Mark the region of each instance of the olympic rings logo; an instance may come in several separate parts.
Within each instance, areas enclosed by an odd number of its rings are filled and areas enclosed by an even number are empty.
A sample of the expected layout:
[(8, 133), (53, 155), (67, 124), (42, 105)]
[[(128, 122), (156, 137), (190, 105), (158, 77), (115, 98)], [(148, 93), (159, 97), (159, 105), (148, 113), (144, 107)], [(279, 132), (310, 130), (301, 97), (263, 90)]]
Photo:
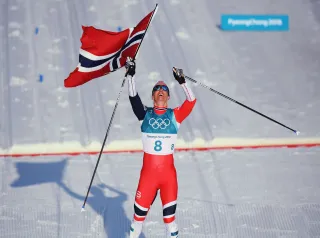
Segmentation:
[(164, 120), (160, 118), (157, 119), (157, 120), (153, 118), (150, 118), (149, 121), (149, 125), (151, 125), (153, 129), (166, 129), (170, 124), (170, 120), (168, 119), (164, 119)]

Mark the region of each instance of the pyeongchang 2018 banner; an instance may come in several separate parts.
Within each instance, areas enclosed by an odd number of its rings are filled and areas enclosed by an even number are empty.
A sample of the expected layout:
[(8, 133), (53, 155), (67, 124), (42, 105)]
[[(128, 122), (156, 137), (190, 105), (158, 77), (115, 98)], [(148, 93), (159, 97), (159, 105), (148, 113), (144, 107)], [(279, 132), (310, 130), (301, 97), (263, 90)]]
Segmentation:
[(233, 15), (229, 15), (225, 14), (221, 16), (221, 20), (220, 29), (228, 31), (289, 31), (289, 16), (287, 15)]

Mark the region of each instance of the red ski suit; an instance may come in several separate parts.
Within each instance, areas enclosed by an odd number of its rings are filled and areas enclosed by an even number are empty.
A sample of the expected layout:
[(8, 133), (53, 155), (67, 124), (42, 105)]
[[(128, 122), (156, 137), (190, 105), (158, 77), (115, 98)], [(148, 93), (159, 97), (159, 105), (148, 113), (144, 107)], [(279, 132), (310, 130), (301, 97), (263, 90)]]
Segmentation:
[(141, 128), (143, 136), (143, 150), (144, 148), (143, 164), (140, 175), (139, 183), (136, 192), (134, 208), (134, 220), (139, 221), (144, 221), (149, 210), (159, 190), (163, 208), (163, 219), (165, 223), (169, 223), (175, 220), (175, 215), (177, 204), (177, 199), (178, 187), (176, 170), (174, 164), (174, 159), (173, 155), (175, 142), (177, 137), (178, 129), (183, 120), (186, 119), (193, 109), (196, 101), (190, 89), (185, 83), (182, 86), (186, 94), (187, 98), (181, 106), (173, 109), (167, 108), (146, 108), (144, 107), (138, 94), (133, 92), (129, 98), (134, 112), (141, 123)]

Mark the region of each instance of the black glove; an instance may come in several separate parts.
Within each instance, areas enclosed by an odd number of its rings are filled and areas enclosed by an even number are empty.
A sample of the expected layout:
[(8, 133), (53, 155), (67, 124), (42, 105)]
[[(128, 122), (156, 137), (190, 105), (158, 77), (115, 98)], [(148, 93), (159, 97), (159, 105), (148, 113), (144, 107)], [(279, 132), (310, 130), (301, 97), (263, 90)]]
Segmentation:
[(126, 66), (125, 64), (126, 72), (126, 76), (127, 74), (130, 75), (132, 78), (135, 74), (135, 71), (136, 65), (133, 59), (132, 61), (132, 58), (128, 57), (127, 57)]
[(180, 84), (186, 83), (185, 82), (185, 78), (183, 72), (183, 71), (184, 70), (173, 67), (173, 74), (175, 78), (179, 83)]

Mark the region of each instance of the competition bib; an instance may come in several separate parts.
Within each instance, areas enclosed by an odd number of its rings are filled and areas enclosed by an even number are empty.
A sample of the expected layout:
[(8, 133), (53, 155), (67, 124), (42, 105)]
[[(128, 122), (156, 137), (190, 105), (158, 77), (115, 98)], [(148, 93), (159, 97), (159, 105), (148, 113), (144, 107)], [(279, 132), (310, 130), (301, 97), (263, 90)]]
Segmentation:
[(174, 148), (177, 137), (177, 135), (175, 134), (159, 134), (144, 133), (142, 134), (143, 150), (147, 153), (157, 155), (166, 155), (171, 154), (174, 152)]
[(164, 114), (158, 115), (154, 112), (152, 108), (149, 108), (146, 114), (141, 126), (143, 146), (143, 150), (147, 153), (157, 155), (166, 155), (174, 153), (174, 147), (176, 142), (179, 125), (176, 121), (174, 114), (172, 109), (168, 109)]

